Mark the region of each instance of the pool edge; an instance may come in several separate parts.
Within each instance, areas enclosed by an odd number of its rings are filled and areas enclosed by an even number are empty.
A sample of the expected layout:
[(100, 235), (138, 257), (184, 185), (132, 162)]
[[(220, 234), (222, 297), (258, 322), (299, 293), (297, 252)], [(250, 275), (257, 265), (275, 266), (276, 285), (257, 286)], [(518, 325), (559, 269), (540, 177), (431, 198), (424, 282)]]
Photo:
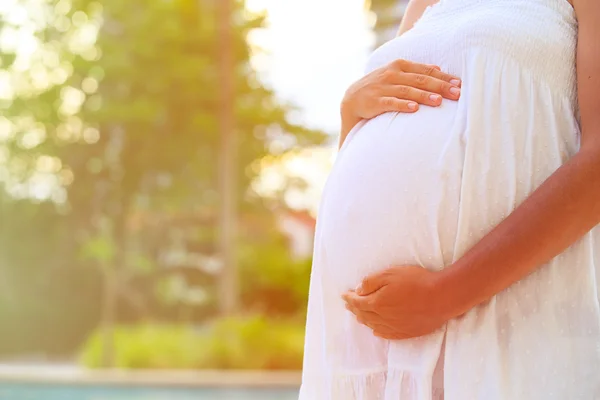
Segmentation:
[(301, 371), (228, 371), (210, 370), (188, 371), (156, 370), (83, 370), (66, 372), (62, 371), (55, 372), (47, 370), (43, 372), (37, 371), (0, 371), (0, 383), (75, 385), (143, 386), (164, 387), (182, 387), (199, 388), (203, 387), (288, 388), (296, 388), (300, 386), (301, 376)]

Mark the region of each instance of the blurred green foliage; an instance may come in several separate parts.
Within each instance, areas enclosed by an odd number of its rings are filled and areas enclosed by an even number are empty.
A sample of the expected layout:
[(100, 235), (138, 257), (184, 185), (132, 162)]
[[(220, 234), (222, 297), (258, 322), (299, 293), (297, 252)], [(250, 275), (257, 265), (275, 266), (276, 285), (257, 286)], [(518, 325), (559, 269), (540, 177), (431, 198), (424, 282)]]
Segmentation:
[(253, 311), (275, 316), (287, 316), (304, 315), (308, 298), (309, 283), (312, 261), (311, 259), (294, 259), (290, 256), (285, 236), (278, 232), (272, 232), (260, 241), (256, 240), (250, 243), (245, 243), (240, 246), (239, 262), (240, 266), (241, 294), (242, 301), (246, 308)]
[[(206, 356), (203, 350), (206, 344), (206, 340), (195, 333), (190, 326), (161, 326), (139, 325), (130, 327), (120, 327), (115, 330), (116, 357), (115, 367), (125, 369), (146, 368), (167, 369), (165, 368), (190, 369), (195, 368), (202, 363)], [(92, 368), (102, 368), (102, 361), (103, 345), (101, 333), (95, 333), (87, 341), (83, 347), (81, 358), (82, 365)]]
[[(24, 20), (0, 13), (0, 31), (8, 37), (30, 34), (37, 51), (20, 54), (18, 45), (0, 47), (0, 79), (10, 83), (10, 97), (0, 99), (0, 355), (30, 353), (69, 355), (102, 323), (165, 323), (201, 325), (216, 315), (215, 293), (219, 199), (218, 188), (219, 133), (217, 125), (218, 61), (215, 0), (133, 1), (44, 0), (18, 3), (28, 17)], [(291, 261), (285, 241), (277, 236), (272, 202), (268, 204), (251, 190), (251, 183), (260, 171), (256, 161), (270, 155), (274, 146), (279, 151), (323, 142), (324, 134), (292, 123), (289, 115), (295, 108), (277, 98), (261, 81), (250, 64), (251, 50), (246, 37), (264, 24), (264, 16), (249, 14), (239, 0), (232, 15), (235, 65), (235, 126), (237, 137), (237, 200), (239, 213), (242, 292), (248, 310), (283, 315), (301, 315), (305, 306), (309, 263)], [(105, 301), (109, 287), (114, 287), (115, 304)]]
[(376, 18), (373, 29), (377, 37), (376, 47), (382, 45), (385, 41), (390, 40), (398, 29), (402, 18), (399, 12), (399, 8), (402, 2), (406, 4), (409, 0), (365, 0), (366, 7), (373, 12)]
[[(304, 327), (301, 321), (276, 320), (258, 316), (239, 319), (228, 319), (220, 320), (202, 330), (195, 330), (190, 326), (150, 325), (119, 327), (116, 331), (116, 367), (126, 369), (247, 369), (290, 370), (301, 369), (304, 337)], [(82, 364), (90, 368), (101, 368), (101, 335), (97, 332), (85, 344), (81, 352)]]

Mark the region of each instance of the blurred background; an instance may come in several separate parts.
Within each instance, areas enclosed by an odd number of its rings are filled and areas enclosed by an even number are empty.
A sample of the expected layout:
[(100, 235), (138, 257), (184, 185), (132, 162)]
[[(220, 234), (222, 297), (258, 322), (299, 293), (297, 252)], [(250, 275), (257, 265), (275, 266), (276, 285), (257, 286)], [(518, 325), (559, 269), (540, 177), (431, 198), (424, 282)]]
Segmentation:
[[(359, 78), (370, 50), (394, 36), (406, 3), (400, 0), (102, 0), (0, 0), (0, 399), (232, 399), (290, 399), (295, 398), (302, 361), (304, 326), (316, 214), (320, 193), (335, 155), (339, 104), (346, 87)], [(189, 387), (203, 381), (206, 387)]]

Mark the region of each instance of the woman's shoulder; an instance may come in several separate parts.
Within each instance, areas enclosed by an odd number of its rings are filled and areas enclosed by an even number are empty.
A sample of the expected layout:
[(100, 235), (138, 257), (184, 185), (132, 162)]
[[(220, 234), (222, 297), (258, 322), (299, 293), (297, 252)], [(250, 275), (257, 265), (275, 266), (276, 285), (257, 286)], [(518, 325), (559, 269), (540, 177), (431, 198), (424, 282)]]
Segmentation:
[(434, 5), (440, 1), (438, 0), (410, 0), (402, 19), (401, 23), (399, 28), (398, 35), (401, 35), (412, 28), (415, 24), (421, 17), (427, 8)]

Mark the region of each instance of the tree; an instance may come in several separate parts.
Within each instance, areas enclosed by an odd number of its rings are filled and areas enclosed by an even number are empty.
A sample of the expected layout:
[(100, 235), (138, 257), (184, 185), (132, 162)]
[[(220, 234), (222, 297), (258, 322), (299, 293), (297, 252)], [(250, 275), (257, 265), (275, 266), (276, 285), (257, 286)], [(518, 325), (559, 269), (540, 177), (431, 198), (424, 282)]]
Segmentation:
[(377, 47), (394, 37), (400, 23), (404, 9), (408, 0), (366, 0), (366, 7), (375, 14), (376, 20), (374, 30), (377, 37), (376, 44)]
[[(215, 1), (177, 0), (156, 2), (107, 0), (101, 3), (87, 0), (40, 0), (29, 15), (36, 16), (34, 36), (39, 50), (27, 57), (18, 55), (14, 62), (3, 62), (2, 69), (11, 77), (14, 95), (0, 106), (10, 125), (10, 138), (3, 143), (10, 157), (6, 167), (9, 178), (4, 187), (13, 196), (21, 189), (25, 198), (38, 188), (41, 173), (49, 183), (45, 199), (67, 234), (59, 236), (62, 252), (53, 256), (80, 265), (94, 265), (101, 271), (105, 283), (102, 324), (106, 327), (106, 342), (109, 349), (112, 326), (120, 318), (116, 311), (123, 289), (132, 276), (148, 274), (164, 266), (161, 254), (183, 244), (189, 250), (197, 247), (215, 248), (219, 205), (224, 200), (219, 196), (217, 164), (219, 157), (218, 42)], [(284, 137), (294, 137), (293, 145), (318, 143), (325, 137), (321, 133), (292, 124), (286, 118), (291, 107), (279, 101), (258, 79), (249, 62), (251, 53), (246, 38), (249, 32), (262, 26), (262, 16), (248, 16), (241, 1), (232, 5), (233, 110), (235, 122), (235, 205), (243, 215), (263, 208), (260, 201), (247, 201), (250, 183), (257, 172), (250, 166), (268, 153), (269, 144)], [(202, 216), (201, 223), (183, 228), (176, 222), (181, 216)], [(14, 49), (0, 49), (3, 60), (14, 61)], [(25, 241), (35, 250), (36, 243)], [(4, 29), (21, 29), (19, 27), (5, 26)]]
[(233, 13), (232, 0), (220, 0), (218, 7), (219, 69), (219, 80), (221, 89), (219, 100), (219, 123), (221, 142), (219, 183), (221, 203), (220, 222), (220, 257), (222, 261), (222, 268), (220, 276), (220, 288), (219, 292), (221, 311), (225, 316), (236, 312), (239, 293), (236, 260), (236, 251), (237, 247), (234, 192), (235, 184), (235, 138), (233, 105), (234, 101), (234, 71), (232, 37), (233, 23), (232, 19)]

